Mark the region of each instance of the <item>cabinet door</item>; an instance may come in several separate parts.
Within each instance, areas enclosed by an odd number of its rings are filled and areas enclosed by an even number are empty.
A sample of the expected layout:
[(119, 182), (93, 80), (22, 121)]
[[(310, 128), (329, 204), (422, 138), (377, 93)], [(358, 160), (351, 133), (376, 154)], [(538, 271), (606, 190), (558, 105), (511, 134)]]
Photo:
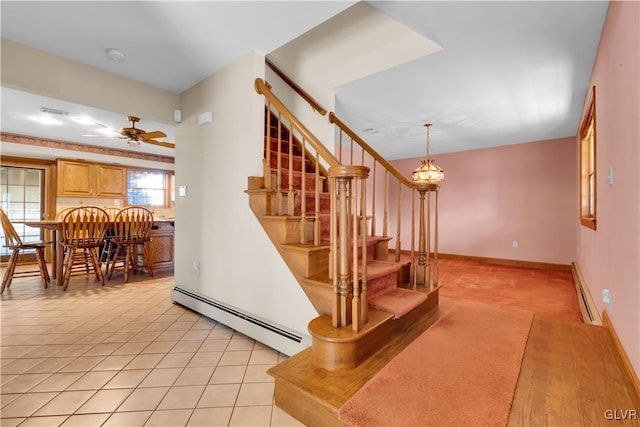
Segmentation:
[(159, 268), (173, 268), (174, 256), (174, 237), (173, 230), (153, 230), (150, 234), (151, 240), (149, 247), (151, 261), (154, 269)]
[(93, 185), (94, 179), (92, 171), (92, 165), (87, 163), (64, 161), (59, 161), (57, 167), (57, 183), (59, 196), (84, 197), (94, 197)]
[(97, 197), (114, 198), (122, 198), (126, 197), (126, 171), (123, 167), (107, 165), (96, 165), (97, 169), (97, 189), (96, 193)]

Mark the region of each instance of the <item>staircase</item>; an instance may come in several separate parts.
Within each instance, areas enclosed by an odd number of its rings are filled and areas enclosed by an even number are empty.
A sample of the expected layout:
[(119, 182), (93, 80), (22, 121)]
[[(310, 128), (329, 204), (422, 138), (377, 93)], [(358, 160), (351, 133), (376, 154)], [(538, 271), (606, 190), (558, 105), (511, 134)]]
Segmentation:
[[(347, 221), (334, 220), (335, 236), (331, 234), (332, 200), (331, 187), (337, 188), (330, 175), (331, 166), (322, 163), (317, 147), (312, 146), (307, 131), (294, 132), (301, 127), (292, 122), (287, 123), (279, 118), (284, 106), (268, 105), (266, 109), (263, 172), (262, 177), (249, 177), (247, 190), (251, 208), (269, 237), (320, 316), (309, 323), (314, 364), (318, 367), (332, 371), (353, 368), (375, 353), (399, 331), (406, 329), (415, 319), (437, 306), (437, 289), (410, 290), (410, 258), (403, 261), (389, 256), (389, 236), (372, 235), (371, 218), (363, 208), (367, 190), (352, 190), (344, 204), (334, 209), (339, 212), (348, 210)], [(332, 264), (331, 251), (338, 252), (348, 246), (348, 251), (342, 252), (347, 258), (348, 271), (340, 270), (337, 261)], [(361, 173), (366, 169), (361, 166), (346, 166)], [(345, 290), (342, 281), (355, 285)], [(344, 229), (348, 236), (342, 241), (340, 234)], [(336, 196), (335, 205), (340, 205)]]

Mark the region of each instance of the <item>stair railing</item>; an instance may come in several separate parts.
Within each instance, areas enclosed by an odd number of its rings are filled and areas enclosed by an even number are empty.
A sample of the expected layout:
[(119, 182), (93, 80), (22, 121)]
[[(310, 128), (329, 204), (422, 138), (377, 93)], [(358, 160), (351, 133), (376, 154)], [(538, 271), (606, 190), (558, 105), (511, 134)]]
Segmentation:
[(316, 111), (323, 116), (327, 113), (326, 109), (319, 104), (312, 96), (291, 79), (281, 70), (267, 58), (265, 58), (265, 62), (267, 66), (273, 70), (275, 74), (294, 90), (296, 93), (309, 103), (313, 110)]
[[(332, 325), (336, 328), (351, 326), (354, 331), (359, 331), (367, 321), (366, 240), (366, 227), (366, 199), (369, 168), (363, 165), (343, 165), (283, 104), (273, 93), (270, 86), (261, 79), (255, 79), (255, 90), (265, 97), (266, 108), (265, 157), (263, 161), (266, 190), (275, 193), (275, 210), (269, 200), (266, 214), (294, 216), (299, 213), (300, 243), (307, 244), (311, 241), (314, 246), (320, 246), (322, 233), (320, 217), (321, 193), (324, 189), (320, 177), (320, 170), (327, 170), (330, 206), (329, 223), (329, 242), (330, 252), (328, 268), (333, 287), (332, 314)], [(311, 159), (314, 166), (314, 215), (308, 216), (307, 208), (306, 157)], [(299, 147), (303, 155), (300, 169), (301, 177), (300, 191), (293, 187), (294, 174), (293, 153), (294, 145)], [(283, 134), (288, 134), (287, 149), (288, 153), (287, 188), (283, 188), (283, 154), (280, 139)], [(272, 157), (272, 130), (276, 131), (277, 148), (275, 161)], [(313, 222), (311, 229), (312, 237), (307, 233), (309, 220)], [(283, 205), (286, 196), (287, 201), (285, 210)], [(275, 176), (271, 172), (275, 164)]]
[[(394, 234), (389, 231), (389, 205), (390, 201), (389, 188), (389, 181), (393, 179), (392, 185), (397, 185), (397, 218), (395, 226), (395, 260), (400, 262), (402, 250), (402, 227), (403, 209), (407, 208), (407, 202), (403, 203), (403, 189), (411, 194), (410, 254), (411, 266), (411, 283), (414, 287), (423, 286), (432, 289), (438, 286), (438, 202), (439, 186), (435, 184), (416, 183), (408, 178), (389, 162), (381, 156), (332, 112), (329, 112), (329, 121), (339, 129), (338, 156), (339, 161), (349, 164), (356, 164), (360, 153), (360, 165), (369, 164), (372, 171), (371, 210), (370, 234), (375, 236), (378, 231), (377, 226), (381, 225), (383, 238)], [(376, 214), (380, 193), (376, 187), (380, 179), (383, 183), (382, 196), (382, 216)], [(345, 148), (345, 136), (349, 146)], [(418, 225), (416, 230), (416, 209)], [(432, 198), (435, 204), (432, 209)], [(348, 150), (347, 156), (342, 154)], [(360, 148), (354, 147), (354, 143)]]

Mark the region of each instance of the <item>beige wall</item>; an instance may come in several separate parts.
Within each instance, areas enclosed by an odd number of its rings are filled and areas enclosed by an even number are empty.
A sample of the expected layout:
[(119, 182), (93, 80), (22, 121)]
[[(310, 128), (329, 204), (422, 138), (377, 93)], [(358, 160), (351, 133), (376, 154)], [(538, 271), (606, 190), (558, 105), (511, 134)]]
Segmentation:
[[(2, 69), (0, 76), (2, 86), (83, 105), (115, 112), (126, 115), (133, 111), (150, 120), (173, 124), (173, 110), (180, 107), (180, 94), (160, 89), (107, 72), (72, 61), (1, 38), (0, 50)], [(2, 152), (14, 156), (49, 159), (78, 157), (74, 151), (56, 148), (46, 148), (2, 141)], [(84, 152), (80, 156), (86, 160), (105, 163), (117, 163), (130, 166), (173, 170), (174, 164), (116, 156)]]
[[(239, 59), (184, 93), (182, 98), (183, 122), (177, 127), (176, 168), (176, 187), (187, 185), (187, 197), (176, 197), (175, 278), (176, 285), (190, 290), (306, 335), (307, 324), (317, 314), (250, 209), (246, 192), (248, 176), (262, 176), (264, 109), (264, 98), (255, 92), (253, 84), (256, 77), (264, 78), (264, 56), (252, 52)], [(203, 112), (213, 112), (213, 123), (199, 126), (196, 118)], [(196, 272), (192, 264), (198, 260), (201, 268)]]
[[(617, 333), (636, 371), (640, 376), (640, 168), (640, 84), (640, 2), (610, 1), (590, 84), (596, 85), (597, 171), (597, 230), (577, 225), (578, 241), (577, 262), (600, 311), (607, 310)], [(610, 289), (612, 303), (610, 307), (602, 302), (602, 289)], [(614, 184), (609, 184), (607, 178), (611, 167), (613, 171)]]
[(66, 101), (124, 114), (131, 111), (146, 119), (173, 124), (173, 110), (180, 107), (180, 95), (120, 76), (18, 44), (6, 39), (1, 39), (2, 85), (16, 89)]

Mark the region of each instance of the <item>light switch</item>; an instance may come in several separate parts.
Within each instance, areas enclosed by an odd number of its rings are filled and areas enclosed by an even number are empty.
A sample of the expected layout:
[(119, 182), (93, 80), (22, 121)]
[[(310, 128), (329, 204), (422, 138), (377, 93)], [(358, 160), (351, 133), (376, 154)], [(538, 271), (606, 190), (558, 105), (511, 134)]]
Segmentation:
[(182, 197), (187, 196), (187, 186), (185, 185), (180, 185), (178, 190), (178, 195)]

